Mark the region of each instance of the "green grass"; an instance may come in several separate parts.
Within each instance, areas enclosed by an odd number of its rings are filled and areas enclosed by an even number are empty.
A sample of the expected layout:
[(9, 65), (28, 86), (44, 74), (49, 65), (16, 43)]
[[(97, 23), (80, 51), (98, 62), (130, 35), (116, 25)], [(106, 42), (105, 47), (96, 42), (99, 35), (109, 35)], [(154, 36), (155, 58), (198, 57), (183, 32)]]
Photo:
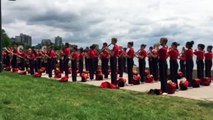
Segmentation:
[(97, 87), (93, 86), (84, 85), (79, 83), (59, 83), (58, 81), (54, 81), (41, 78), (41, 79), (30, 77), (32, 76), (20, 76), (16, 74), (4, 72), (0, 74), (0, 119), (7, 120), (175, 120), (213, 120), (213, 103), (193, 100), (176, 97), (164, 96), (152, 96), (137, 92), (126, 91), (120, 90), (111, 90), (101, 89)]

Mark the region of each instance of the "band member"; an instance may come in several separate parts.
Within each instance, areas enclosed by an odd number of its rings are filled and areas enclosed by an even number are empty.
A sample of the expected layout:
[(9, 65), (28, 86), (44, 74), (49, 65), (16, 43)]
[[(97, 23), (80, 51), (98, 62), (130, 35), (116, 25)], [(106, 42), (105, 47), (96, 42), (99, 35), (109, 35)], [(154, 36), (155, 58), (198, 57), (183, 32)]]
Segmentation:
[(98, 68), (98, 61), (99, 63), (98, 56), (98, 51), (96, 47), (97, 46), (93, 46), (95, 47), (94, 52), (95, 52), (94, 65), (94, 72), (96, 72)]
[(79, 48), (75, 47), (74, 46), (73, 51), (71, 55), (71, 60), (72, 74), (72, 81), (75, 82), (77, 81), (77, 63), (79, 59), (79, 56), (78, 49)]
[(33, 75), (34, 75), (35, 69), (34, 65), (35, 65), (34, 61), (36, 57), (33, 51), (32, 50), (31, 48), (30, 50), (29, 48), (27, 57), (29, 60), (30, 74)]
[(42, 64), (41, 60), (42, 56), (42, 52), (39, 48), (36, 58), (37, 58), (37, 68), (40, 69), (41, 69)]
[(53, 77), (52, 76), (52, 72), (54, 68), (53, 64), (54, 60), (53, 62), (55, 55), (55, 54), (53, 50), (52, 51), (52, 47), (50, 47), (48, 48), (47, 57), (48, 57), (47, 62), (47, 70), (49, 78)]
[(150, 74), (154, 75), (153, 70), (153, 57), (152, 53), (153, 55), (153, 50), (154, 48), (153, 47), (149, 47), (149, 51), (147, 55), (148, 55), (148, 61)]
[(158, 52), (160, 44), (156, 44), (155, 43), (154, 48), (155, 49), (151, 50), (151, 55), (152, 59), (151, 57), (152, 62), (150, 63), (152, 63), (151, 68), (152, 66), (152, 73), (150, 72), (153, 76), (155, 81), (158, 81), (159, 79), (159, 59)]
[(62, 74), (64, 71), (63, 59), (64, 53), (63, 54), (64, 48), (60, 51), (58, 52), (60, 52), (58, 57), (59, 61), (60, 71)]
[(185, 51), (186, 65), (186, 77), (189, 82), (189, 87), (192, 87), (193, 81), (193, 77), (192, 79), (193, 73), (193, 69), (194, 65), (193, 60), (193, 49), (192, 48), (194, 44), (194, 41), (190, 41), (192, 42), (187, 42), (186, 45), (187, 50)]
[(37, 50), (34, 49), (32, 50), (35, 56), (34, 65), (35, 72), (38, 72), (38, 67), (37, 63), (38, 65), (37, 56)]
[(194, 53), (197, 57), (197, 62), (196, 60), (197, 66), (197, 77), (202, 80), (204, 79), (204, 60), (203, 62), (205, 54), (204, 50), (205, 46), (204, 44), (198, 44), (198, 52), (196, 49)]
[(70, 52), (69, 43), (65, 43), (65, 47), (63, 51), (64, 58), (63, 61), (64, 64), (63, 65), (65, 73), (65, 77), (66, 75), (68, 78), (69, 72), (69, 67), (68, 62), (69, 64), (69, 58)]
[(108, 79), (108, 73), (109, 75), (108, 69), (109, 71), (109, 64), (108, 66), (110, 56), (107, 50), (109, 48), (107, 46), (109, 45), (107, 43), (103, 43), (103, 45), (102, 50), (103, 50), (100, 55), (102, 67), (102, 72), (104, 75), (105, 79)]
[(137, 56), (139, 59), (138, 58), (139, 62), (139, 70), (140, 78), (141, 78), (140, 80), (143, 84), (145, 80), (145, 75), (146, 61), (145, 60), (147, 56), (147, 54), (146, 49), (145, 51), (146, 45), (144, 44), (142, 44), (140, 50), (140, 51)]
[(96, 52), (95, 47), (93, 44), (91, 47), (90, 45), (89, 56), (89, 68), (90, 76), (90, 80), (93, 80), (94, 79), (95, 69), (96, 65), (95, 67), (95, 62)]
[(89, 71), (89, 47), (86, 47), (85, 52), (85, 67), (86, 71)]
[(12, 53), (12, 57), (11, 64), (13, 69), (18, 68), (17, 58), (18, 56), (18, 52), (16, 47), (14, 47)]
[(18, 55), (19, 53), (20, 61), (20, 65), (19, 63), (20, 67), (19, 65), (20, 70), (24, 71), (25, 69), (26, 64), (25, 66), (26, 61), (25, 61), (27, 57), (25, 51), (24, 53), (23, 49), (20, 49)]
[(127, 64), (128, 78), (128, 84), (132, 84), (133, 78), (133, 69), (134, 61), (133, 61), (135, 54), (133, 46), (133, 42), (128, 42), (128, 46), (129, 50), (127, 53)]
[(177, 48), (180, 44), (176, 42), (173, 42), (171, 48), (168, 53), (170, 58), (170, 77), (173, 82), (176, 83), (176, 89), (178, 89), (178, 83), (177, 79), (178, 73), (178, 61), (177, 60), (180, 54), (179, 53), (178, 49)]
[(123, 77), (124, 67), (124, 65), (123, 62), (124, 64), (123, 60), (125, 53), (125, 51), (124, 51), (122, 46), (120, 46), (119, 49), (118, 64), (118, 69), (119, 77)]
[(83, 73), (84, 65), (85, 54), (83, 48), (80, 48), (79, 51), (80, 51), (79, 62), (79, 69), (80, 75)]
[(207, 77), (211, 77), (209, 78), (213, 77), (211, 75), (212, 61), (213, 56), (212, 49), (213, 46), (208, 46), (207, 49), (207, 53), (205, 53), (205, 76)]
[(10, 65), (10, 55), (11, 51), (6, 48), (4, 49), (5, 53), (5, 63), (4, 63), (6, 66), (7, 67), (11, 66)]
[(165, 95), (167, 92), (167, 73), (168, 67), (167, 63), (168, 53), (168, 48), (166, 44), (167, 44), (168, 40), (167, 38), (161, 38), (160, 41), (160, 45), (163, 47), (158, 50), (159, 60), (159, 71), (160, 75), (161, 89)]
[(112, 38), (111, 42), (114, 46), (110, 53), (111, 56), (110, 59), (111, 75), (111, 83), (113, 84), (117, 84), (117, 60), (119, 53), (119, 46), (117, 44), (117, 38)]
[[(123, 57), (123, 60), (124, 72), (127, 72), (127, 58), (125, 57)], [(125, 53), (126, 55), (127, 48), (123, 48), (124, 55)]]
[(185, 67), (186, 69), (185, 64), (185, 47), (183, 47), (182, 50), (181, 54), (179, 60), (180, 58), (179, 64), (180, 62), (180, 70), (183, 74), (184, 77), (185, 75), (185, 71), (186, 73)]

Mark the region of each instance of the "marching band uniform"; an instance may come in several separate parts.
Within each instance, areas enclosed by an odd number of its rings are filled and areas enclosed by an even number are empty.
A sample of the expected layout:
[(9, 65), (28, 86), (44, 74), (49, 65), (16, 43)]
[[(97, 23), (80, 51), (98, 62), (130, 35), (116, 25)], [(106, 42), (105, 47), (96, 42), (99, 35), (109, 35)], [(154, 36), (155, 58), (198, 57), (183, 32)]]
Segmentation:
[(80, 52), (81, 52), (79, 56), (79, 69), (80, 75), (83, 73), (84, 65), (85, 53), (83, 52), (83, 48)]
[(145, 81), (145, 75), (146, 61), (145, 60), (147, 56), (147, 53), (145, 49), (146, 45), (143, 45), (142, 43), (140, 51), (138, 54), (139, 60), (138, 58), (139, 62), (139, 69), (140, 79), (141, 77), (140, 81), (143, 82)]
[(170, 59), (170, 77), (173, 82), (176, 83), (176, 89), (178, 89), (178, 83), (177, 79), (178, 73), (178, 61), (177, 61), (179, 54), (180, 56), (178, 49), (176, 47), (180, 45), (179, 44), (175, 42), (173, 44), (172, 42), (172, 47), (175, 46), (174, 47), (176, 48), (172, 48), (171, 48), (169, 52), (168, 52)]
[(202, 80), (204, 79), (204, 60), (203, 62), (205, 53), (204, 50), (205, 46), (202, 44), (198, 44), (198, 48), (199, 50), (194, 52), (194, 53), (197, 57), (197, 62), (196, 60), (197, 66), (197, 77)]
[(186, 59), (185, 58), (185, 54), (184, 51), (185, 53), (185, 48), (184, 47), (180, 56), (180, 61), (179, 62), (180, 66), (180, 70), (183, 74), (184, 77), (186, 73), (185, 67), (186, 69), (185, 62)]
[(159, 78), (159, 61), (158, 50), (157, 45), (155, 45), (155, 49), (151, 49), (151, 53), (150, 51), (151, 57), (151, 66), (150, 64), (151, 69), (150, 73), (153, 75), (155, 81), (158, 81), (159, 80), (158, 76)]
[(212, 50), (212, 46), (208, 46), (207, 49), (207, 51), (209, 52), (205, 53), (205, 76), (207, 77), (211, 77), (209, 78), (213, 77), (211, 75), (212, 61), (213, 55)]
[(105, 46), (103, 49), (104, 49), (100, 56), (102, 65), (101, 64), (102, 68), (102, 73), (103, 73), (105, 78), (107, 79), (108, 77), (109, 71), (108, 73), (109, 68), (109, 64), (108, 66), (110, 55), (106, 49), (104, 48), (108, 45), (106, 43)]
[(42, 63), (41, 64), (42, 53), (39, 51), (37, 55), (37, 68), (40, 69), (41, 69)]
[(193, 58), (193, 52), (192, 48), (194, 43), (192, 40), (191, 42), (187, 42), (186, 44), (186, 48), (188, 48), (185, 52), (186, 66), (186, 77), (189, 82), (189, 87), (192, 87), (193, 80), (192, 76), (193, 78), (193, 69), (194, 65)]
[(94, 50), (95, 54), (94, 62), (95, 68), (94, 66), (94, 71), (95, 73), (98, 69), (98, 60), (99, 62), (98, 58), (98, 54), (96, 49)]
[(53, 50), (49, 50), (47, 53), (48, 57), (47, 64), (47, 69), (48, 75), (51, 79), (52, 75), (52, 71), (54, 68), (53, 63), (54, 61), (53, 60), (55, 56), (55, 54)]
[(90, 76), (90, 80), (93, 80), (94, 79), (95, 69), (96, 65), (95, 67), (95, 63), (96, 51), (94, 47), (95, 46), (91, 46), (89, 52), (89, 68)]
[(65, 73), (65, 77), (66, 75), (68, 78), (69, 72), (69, 64), (68, 66), (69, 61), (70, 49), (68, 44), (66, 42), (66, 46), (63, 51), (64, 58), (63, 61), (64, 64), (63, 65)]
[(26, 64), (25, 66), (25, 64), (26, 60), (25, 62), (26, 57), (27, 57), (25, 52), (19, 52), (20, 60), (20, 65), (19, 63), (20, 67), (19, 65), (20, 70), (24, 71), (25, 69)]
[(10, 65), (10, 53), (7, 49), (5, 52), (5, 63), (4, 63), (6, 66), (7, 67), (11, 66)]
[(110, 61), (111, 75), (111, 83), (113, 84), (117, 84), (117, 60), (119, 53), (119, 46), (115, 43), (117, 43), (117, 39), (116, 38), (112, 38), (112, 42), (115, 42), (113, 44), (114, 46), (112, 50), (112, 55), (111, 53)]
[[(127, 58), (125, 57), (123, 57), (123, 67), (124, 65), (123, 69), (124, 67), (124, 72), (127, 72)], [(127, 48), (123, 48), (123, 52), (125, 52), (122, 54), (126, 55), (126, 52)]]
[(64, 56), (64, 55), (63, 51), (60, 51), (59, 59), (60, 71), (62, 74), (64, 70), (63, 60), (62, 56)]
[(11, 62), (13, 70), (14, 68), (18, 68), (17, 63), (17, 56), (18, 58), (17, 54), (18, 56), (18, 51), (17, 50), (13, 50), (12, 54), (12, 58)]
[(38, 72), (38, 66), (37, 63), (38, 65), (37, 56), (37, 52), (33, 50), (35, 56), (34, 65), (35, 72)]
[(34, 72), (35, 66), (34, 67), (35, 63), (34, 63), (36, 56), (35, 55), (32, 51), (31, 49), (28, 56), (29, 61), (30, 73), (32, 75), (34, 75), (35, 70)]
[(124, 65), (123, 62), (124, 64), (123, 60), (125, 52), (121, 46), (119, 53), (118, 62), (118, 67), (119, 77), (123, 77), (124, 67)]
[[(153, 47), (151, 47), (149, 48), (148, 57), (148, 61), (150, 74), (152, 74), (154, 76), (155, 75), (153, 69), (153, 65), (154, 67), (153, 63), (154, 65), (153, 60), (153, 55), (152, 57), (153, 51)], [(156, 79), (155, 78), (155, 80), (156, 80)]]
[(134, 61), (133, 60), (135, 55), (134, 48), (131, 46), (133, 46), (133, 42), (129, 42), (128, 44), (129, 50), (127, 53), (127, 63), (128, 77), (128, 84), (132, 84), (133, 80), (133, 69)]
[(76, 47), (74, 52), (73, 52), (71, 57), (72, 59), (71, 63), (72, 67), (72, 81), (75, 82), (77, 81), (77, 62), (79, 59), (79, 52), (78, 54), (77, 49)]
[(168, 53), (168, 47), (166, 46), (167, 40), (168, 42), (167, 38), (161, 38), (161, 42), (162, 48), (161, 47), (158, 51), (159, 59), (159, 71), (160, 75), (161, 89), (164, 93), (167, 93), (167, 73), (168, 67), (167, 63)]

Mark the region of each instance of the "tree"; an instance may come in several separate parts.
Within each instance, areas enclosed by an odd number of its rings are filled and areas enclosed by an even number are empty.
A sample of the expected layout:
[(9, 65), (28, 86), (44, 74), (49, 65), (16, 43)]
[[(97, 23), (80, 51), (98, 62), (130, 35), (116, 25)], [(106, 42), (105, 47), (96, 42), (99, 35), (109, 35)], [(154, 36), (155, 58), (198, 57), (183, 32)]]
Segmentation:
[(3, 47), (8, 47), (11, 43), (11, 41), (6, 32), (3, 28), (1, 32), (2, 32), (2, 40), (3, 42), (2, 43)]

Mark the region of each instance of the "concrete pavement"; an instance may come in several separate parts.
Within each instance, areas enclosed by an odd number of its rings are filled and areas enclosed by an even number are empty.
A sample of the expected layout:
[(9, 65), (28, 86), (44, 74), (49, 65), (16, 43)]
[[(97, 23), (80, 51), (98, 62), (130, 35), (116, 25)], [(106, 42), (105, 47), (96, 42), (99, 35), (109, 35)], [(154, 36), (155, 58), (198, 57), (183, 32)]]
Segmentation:
[[(199, 88), (192, 88), (185, 91), (179, 91), (174, 94), (168, 95), (171, 96), (175, 96), (187, 98), (199, 100), (212, 101), (213, 101), (213, 83), (209, 86), (202, 86)], [(119, 89), (128, 90), (142, 92), (147, 92), (151, 89), (159, 89), (160, 87), (160, 82), (157, 82), (153, 83), (146, 83), (138, 85), (128, 86), (126, 86)], [(81, 83), (84, 84), (92, 85), (96, 86), (100, 86), (101, 83), (105, 81), (106, 81), (110, 82), (111, 80), (110, 79), (106, 79), (102, 81), (90, 80), (89, 80), (86, 82), (80, 82), (81, 81), (81, 77), (78, 76), (77, 79), (77, 81)], [(47, 78), (48, 78), (48, 76), (47, 74), (43, 74), (42, 77)], [(69, 76), (69, 82), (72, 82), (71, 76)], [(124, 74), (124, 78), (127, 78), (127, 74)], [(52, 78), (55, 80), (59, 80), (61, 79), (56, 79)]]

